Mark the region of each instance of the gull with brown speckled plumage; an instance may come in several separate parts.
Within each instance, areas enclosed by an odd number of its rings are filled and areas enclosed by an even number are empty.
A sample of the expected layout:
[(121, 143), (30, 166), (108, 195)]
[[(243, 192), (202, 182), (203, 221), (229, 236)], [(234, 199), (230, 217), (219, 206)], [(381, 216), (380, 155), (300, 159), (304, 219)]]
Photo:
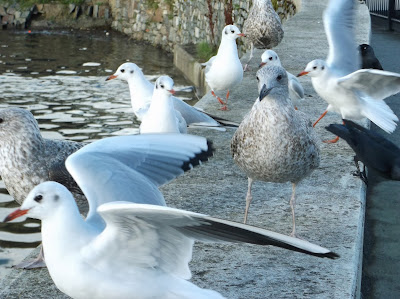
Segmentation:
[(293, 228), (292, 233), (294, 237), (296, 232), (295, 221), (295, 190), (297, 184), (319, 166), (320, 158), (319, 139), (313, 129), (310, 121), (305, 114), (300, 111), (295, 110), (293, 105), (289, 98), (287, 73), (284, 68), (276, 66), (266, 66), (257, 72), (259, 97), (254, 104), (251, 110), (245, 117), (232, 139), (231, 144), (232, 155), (235, 162), (248, 176), (248, 190), (246, 198), (246, 207), (244, 220), (246, 224), (249, 207), (252, 200), (251, 189), (254, 180), (281, 183), (292, 182), (292, 194), (290, 202), (292, 212)]

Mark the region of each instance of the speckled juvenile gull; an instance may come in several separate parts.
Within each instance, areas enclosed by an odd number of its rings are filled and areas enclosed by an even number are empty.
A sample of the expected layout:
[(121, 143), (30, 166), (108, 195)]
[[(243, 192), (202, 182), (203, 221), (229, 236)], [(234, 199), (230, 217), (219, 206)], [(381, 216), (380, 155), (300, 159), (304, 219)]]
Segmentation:
[[(288, 78), (289, 98), (293, 101), (295, 101), (304, 99), (304, 90), (301, 84), (298, 80), (297, 77), (292, 74), (288, 72), (287, 73)], [(267, 65), (274, 66), (278, 66), (282, 67), (281, 62), (276, 52), (272, 50), (267, 50), (262, 54), (261, 59), (260, 67)]]
[(265, 66), (257, 72), (259, 97), (254, 104), (250, 112), (246, 115), (232, 139), (231, 144), (232, 155), (235, 162), (248, 176), (248, 190), (246, 198), (246, 207), (244, 220), (246, 224), (249, 207), (252, 200), (251, 189), (254, 180), (281, 183), (292, 182), (292, 196), (290, 202), (292, 211), (293, 229), (291, 234), (295, 237), (295, 191), (296, 185), (319, 165), (320, 155), (318, 138), (305, 114), (295, 109), (288, 96), (288, 80), (286, 71), (282, 67), (272, 66)]
[[(74, 152), (86, 144), (70, 141), (44, 139), (41, 135), (37, 122), (31, 113), (27, 110), (19, 108), (0, 109), (0, 173), (7, 190), (12, 197), (20, 204), (22, 204), (30, 190), (38, 184), (50, 180), (56, 181), (64, 185), (73, 193), (81, 212), (87, 212), (87, 202), (82, 192), (73, 179), (66, 170), (64, 163), (67, 157)], [(44, 267), (42, 251), (35, 260), (21, 263), (15, 266), (19, 268), (29, 268)]]
[(171, 95), (175, 93), (174, 88), (174, 82), (169, 76), (161, 76), (156, 81), (150, 106), (146, 114), (144, 115), (139, 129), (141, 134), (154, 133), (180, 133), (187, 134), (187, 124), (179, 111), (175, 110), (172, 102)]
[[(132, 109), (137, 118), (141, 121), (149, 109), (154, 89), (154, 85), (146, 79), (141, 69), (136, 64), (128, 62), (120, 65), (115, 73), (107, 78), (106, 80), (119, 79), (127, 81), (129, 86)], [(182, 116), (190, 127), (201, 127), (219, 129), (223, 129), (224, 126), (236, 126), (232, 122), (217, 118), (215, 119), (211, 116), (175, 97), (172, 97), (174, 107)]]
[(269, 49), (275, 47), (283, 40), (284, 33), (280, 19), (274, 9), (270, 0), (253, 0), (253, 4), (251, 8), (248, 16), (243, 25), (243, 32), (246, 37), (245, 42), (249, 41), (251, 46), (249, 59), (244, 68), (246, 70), (250, 61), (253, 57), (253, 53), (254, 45), (256, 48)]
[[(244, 35), (240, 31), (235, 25), (226, 25), (222, 31), (222, 35), (220, 45), (216, 56), (211, 57), (208, 62), (201, 64), (206, 67), (205, 72), (205, 80), (211, 89), (211, 93), (223, 106), (220, 110), (226, 110), (229, 97), (230, 90), (240, 84), (243, 78), (243, 70), (242, 65), (239, 59), (237, 50), (236, 39)], [(227, 90), (225, 103), (220, 97), (215, 94), (215, 91), (224, 91)]]
[(200, 288), (188, 281), (191, 276), (189, 266), (194, 240), (220, 242), (242, 242), (264, 245), (271, 245), (320, 257), (335, 258), (336, 254), (327, 249), (308, 242), (259, 228), (211, 217), (201, 214), (170, 208), (160, 205), (141, 204), (117, 200), (129, 200), (137, 202), (153, 200), (157, 202), (164, 199), (157, 186), (173, 179), (184, 171), (191, 162), (199, 162), (200, 157), (206, 158), (211, 154), (206, 138), (181, 134), (148, 134), (144, 135), (114, 137), (94, 142), (67, 158), (67, 167), (83, 190), (90, 204), (90, 210), (86, 221), (79, 214), (71, 193), (63, 186), (54, 182), (44, 182), (31, 191), (21, 208), (7, 216), (6, 222), (25, 214), (42, 220), (42, 236), (48, 270), (57, 287), (72, 298), (149, 298), (224, 298), (215, 291)]
[[(325, 116), (328, 111), (333, 111), (340, 114), (343, 119), (352, 119), (356, 120), (367, 118), (384, 130), (389, 133), (393, 132), (397, 125), (398, 118), (384, 101), (386, 97), (400, 92), (400, 74), (374, 69), (360, 69), (360, 56), (357, 51), (357, 45), (355, 39), (355, 5), (360, 5), (358, 1), (352, 0), (330, 0), (323, 16), (324, 25), (329, 45), (329, 53), (326, 61), (319, 59), (309, 62), (304, 71), (297, 76), (310, 75), (314, 89), (328, 104), (327, 109), (314, 124), (314, 126)], [(325, 142), (337, 142), (337, 138)]]
[(8, 108), (0, 110), (0, 170), (1, 176), (10, 195), (21, 205), (31, 189), (38, 184), (42, 182), (51, 180), (56, 181), (66, 186), (69, 190), (73, 192), (81, 209), (87, 209), (87, 204), (82, 192), (76, 184), (65, 168), (64, 162), (68, 156), (85, 145), (85, 143), (76, 142), (64, 140), (54, 140), (46, 139), (41, 136), (40, 130), (37, 122), (30, 111), (19, 108)]

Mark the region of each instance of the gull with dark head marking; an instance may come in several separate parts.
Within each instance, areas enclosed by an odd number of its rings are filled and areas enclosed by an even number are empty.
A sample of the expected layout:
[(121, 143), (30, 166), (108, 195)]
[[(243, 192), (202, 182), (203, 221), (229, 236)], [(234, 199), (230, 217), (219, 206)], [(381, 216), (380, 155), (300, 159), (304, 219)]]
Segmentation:
[(281, 41), (283, 39), (284, 33), (280, 19), (273, 7), (271, 0), (254, 0), (249, 12), (248, 16), (243, 25), (243, 32), (246, 37), (245, 41), (249, 41), (251, 46), (250, 51), (250, 56), (244, 68), (245, 71), (253, 56), (254, 47), (264, 49), (269, 49), (277, 46)]
[[(250, 243), (275, 246), (319, 257), (334, 258), (339, 256), (323, 247), (298, 239), (272, 232), (267, 230), (187, 211), (170, 208), (163, 206), (163, 197), (157, 187), (181, 174), (189, 165), (209, 156), (211, 152), (206, 139), (201, 137), (181, 134), (120, 136), (94, 142), (68, 158), (66, 164), (86, 195), (91, 209), (86, 220), (82, 219), (75, 205), (72, 194), (63, 186), (54, 182), (45, 182), (35, 187), (29, 194), (20, 209), (10, 214), (4, 221), (10, 221), (24, 214), (42, 220), (42, 236), (48, 270), (56, 286), (67, 295), (75, 299), (130, 298), (134, 297), (141, 298), (224, 298), (213, 290), (199, 288), (188, 280), (191, 276), (188, 264), (191, 259), (194, 241)], [(154, 200), (154, 205), (140, 203)], [(122, 201), (127, 199), (138, 203)]]
[(373, 48), (370, 45), (366, 44), (362, 44), (358, 46), (358, 50), (359, 54), (361, 57), (361, 68), (364, 69), (376, 69), (383, 70), (383, 68), (378, 59), (375, 55)]
[[(301, 84), (298, 80), (297, 77), (292, 74), (288, 72), (287, 73), (288, 78), (289, 98), (293, 101), (295, 101), (304, 99), (304, 90)], [(281, 62), (276, 52), (272, 50), (267, 50), (262, 54), (261, 59), (260, 67), (267, 65), (274, 66), (278, 66), (282, 67)]]
[[(220, 110), (227, 110), (227, 103), (230, 94), (230, 90), (240, 84), (243, 78), (243, 68), (238, 56), (236, 41), (238, 37), (244, 36), (236, 26), (232, 25), (226, 25), (222, 31), (222, 36), (219, 48), (216, 56), (211, 57), (208, 62), (201, 64), (206, 67), (205, 72), (205, 80), (211, 89), (211, 93), (223, 106)], [(227, 90), (225, 103), (220, 97), (215, 94), (215, 91), (224, 91)]]
[(186, 122), (180, 113), (174, 109), (173, 103), (171, 97), (175, 92), (173, 88), (174, 86), (174, 82), (169, 76), (161, 76), (156, 81), (150, 106), (147, 112), (143, 117), (142, 122), (139, 129), (141, 134), (152, 133), (187, 133), (187, 126)]
[[(128, 62), (120, 65), (115, 73), (107, 78), (106, 80), (119, 79), (127, 81), (129, 88), (132, 108), (136, 117), (141, 121), (148, 110), (150, 106), (154, 89), (154, 85), (146, 79), (141, 69), (136, 64)], [(190, 127), (198, 127), (211, 128), (223, 130), (225, 125), (228, 126), (236, 126), (232, 123), (223, 119), (215, 118), (194, 107), (187, 104), (183, 101), (176, 97), (171, 96), (174, 107), (182, 116)]]
[[(389, 133), (393, 132), (397, 125), (398, 118), (383, 100), (387, 97), (400, 92), (400, 74), (385, 71), (370, 69), (360, 69), (360, 56), (357, 52), (357, 45), (355, 39), (355, 5), (361, 5), (353, 0), (330, 0), (327, 8), (324, 13), (323, 19), (329, 46), (329, 53), (326, 61), (318, 59), (309, 62), (304, 71), (297, 76), (310, 75), (313, 86), (316, 92), (329, 104), (326, 110), (314, 124), (314, 126), (325, 116), (328, 111), (333, 111), (339, 113), (343, 119), (353, 119), (357, 120), (367, 118), (373, 122), (382, 129)], [(339, 138), (325, 141), (331, 143), (336, 142)]]
[(231, 143), (231, 150), (234, 162), (248, 175), (248, 189), (246, 199), (246, 205), (244, 221), (246, 224), (248, 211), (252, 200), (251, 189), (254, 180), (281, 183), (292, 182), (292, 196), (290, 201), (293, 225), (292, 236), (296, 236), (295, 215), (295, 193), (297, 184), (319, 166), (320, 158), (319, 139), (305, 114), (295, 109), (289, 98), (287, 72), (282, 67), (272, 66), (265, 66), (257, 72), (259, 97), (256, 101), (251, 110), (245, 117), (233, 137)]

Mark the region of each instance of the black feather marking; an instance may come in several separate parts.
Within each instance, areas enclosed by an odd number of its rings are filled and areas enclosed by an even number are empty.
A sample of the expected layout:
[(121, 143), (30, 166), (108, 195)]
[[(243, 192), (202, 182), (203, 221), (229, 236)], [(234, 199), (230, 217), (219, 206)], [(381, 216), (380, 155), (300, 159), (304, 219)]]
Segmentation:
[(214, 155), (213, 154), (215, 150), (212, 141), (211, 141), (207, 139), (207, 150), (199, 152), (193, 157), (189, 160), (184, 162), (183, 163), (181, 167), (185, 172), (191, 169), (196, 166), (200, 165), (201, 162), (204, 162), (209, 160), (207, 159)]

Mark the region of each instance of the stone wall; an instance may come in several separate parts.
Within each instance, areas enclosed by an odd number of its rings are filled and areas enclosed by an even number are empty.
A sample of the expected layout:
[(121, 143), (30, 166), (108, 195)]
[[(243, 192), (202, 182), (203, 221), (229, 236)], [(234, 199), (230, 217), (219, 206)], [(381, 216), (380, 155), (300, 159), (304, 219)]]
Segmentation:
[[(205, 41), (211, 44), (219, 44), (221, 32), (226, 23), (226, 19), (229, 19), (229, 12), (225, 11), (227, 0), (109, 0), (109, 4), (111, 8), (113, 17), (112, 27), (116, 30), (120, 31), (135, 39), (147, 41), (155, 45), (160, 46), (168, 51), (172, 51), (175, 44), (184, 44), (197, 43)], [(232, 19), (237, 26), (241, 28), (251, 5), (251, 1), (239, 0), (232, 0)], [(277, 0), (277, 12), (283, 21), (296, 13), (296, 7), (291, 0)]]

